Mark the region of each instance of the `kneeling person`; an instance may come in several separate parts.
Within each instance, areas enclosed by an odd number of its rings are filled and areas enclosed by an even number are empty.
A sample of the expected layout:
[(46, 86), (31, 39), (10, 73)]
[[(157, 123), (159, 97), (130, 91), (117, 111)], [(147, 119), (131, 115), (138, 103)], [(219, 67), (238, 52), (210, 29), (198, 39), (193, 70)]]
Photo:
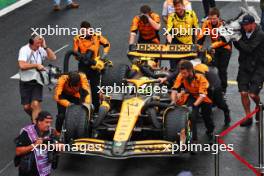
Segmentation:
[(204, 120), (205, 125), (207, 129), (207, 132), (206, 132), (208, 136), (210, 141), (212, 140), (213, 136), (214, 125), (213, 121), (211, 117), (212, 109), (212, 100), (208, 97), (208, 93), (209, 83), (205, 77), (205, 76), (201, 74), (195, 73), (192, 63), (188, 61), (184, 61), (180, 64), (179, 68), (180, 72), (177, 77), (175, 81), (173, 86), (173, 90), (171, 96), (172, 101), (176, 103), (181, 97), (183, 93), (184, 92), (189, 94), (188, 98), (187, 103), (188, 106), (192, 106), (192, 123), (193, 141), (197, 141), (197, 132), (196, 121), (199, 114), (200, 108), (201, 110), (202, 116)]
[(56, 86), (54, 98), (57, 103), (58, 113), (56, 121), (56, 129), (60, 134), (62, 127), (65, 118), (66, 108), (70, 106), (72, 104), (80, 104), (84, 103), (89, 104), (91, 103), (91, 99), (90, 86), (87, 79), (85, 74), (76, 72), (71, 72), (67, 75), (62, 75), (58, 80), (57, 86)]

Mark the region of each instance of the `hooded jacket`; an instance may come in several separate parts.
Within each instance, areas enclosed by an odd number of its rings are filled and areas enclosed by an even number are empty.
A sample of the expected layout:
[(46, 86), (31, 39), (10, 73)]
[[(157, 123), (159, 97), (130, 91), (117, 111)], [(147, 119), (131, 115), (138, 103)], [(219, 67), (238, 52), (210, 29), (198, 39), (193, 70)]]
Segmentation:
[(242, 69), (250, 74), (257, 74), (263, 78), (264, 78), (264, 33), (258, 25), (257, 27), (254, 32), (253, 32), (249, 38), (247, 38), (245, 31), (241, 31), (242, 35), (241, 39), (237, 42), (234, 42), (234, 46), (239, 50), (239, 59), (238, 57), (239, 63), (239, 69)]

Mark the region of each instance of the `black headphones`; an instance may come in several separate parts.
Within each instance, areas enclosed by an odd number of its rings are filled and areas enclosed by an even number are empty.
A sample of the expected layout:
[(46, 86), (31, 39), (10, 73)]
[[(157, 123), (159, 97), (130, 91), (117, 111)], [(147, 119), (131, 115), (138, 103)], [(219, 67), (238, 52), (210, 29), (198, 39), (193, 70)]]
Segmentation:
[(29, 40), (29, 44), (32, 45), (34, 44), (34, 39), (39, 35), (33, 34), (32, 34)]

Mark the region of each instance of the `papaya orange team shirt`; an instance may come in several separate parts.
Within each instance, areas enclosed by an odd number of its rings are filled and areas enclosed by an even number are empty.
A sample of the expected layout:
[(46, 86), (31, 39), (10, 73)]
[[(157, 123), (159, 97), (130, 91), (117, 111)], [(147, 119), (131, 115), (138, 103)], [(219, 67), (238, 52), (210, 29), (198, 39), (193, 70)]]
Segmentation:
[[(58, 80), (55, 90), (54, 98), (56, 102), (65, 107), (67, 107), (71, 104), (70, 103), (68, 100), (60, 98), (61, 94), (63, 93), (67, 95), (73, 96), (77, 98), (80, 98), (80, 92), (76, 90), (69, 86), (69, 76), (67, 75), (62, 75)], [(90, 93), (90, 89), (88, 81), (85, 74), (81, 73), (79, 73), (80, 75), (80, 82), (78, 87), (81, 89), (82, 89), (87, 92), (87, 96), (85, 98), (85, 103), (89, 104), (90, 103), (91, 103)]]
[[(223, 25), (223, 21), (220, 21), (216, 27), (215, 26), (215, 30), (213, 27), (210, 21), (211, 20), (205, 20), (202, 25), (202, 29), (200, 33), (198, 33), (198, 40), (203, 40), (205, 36), (204, 34), (206, 34), (206, 31), (210, 31), (209, 32), (211, 38), (212, 44), (212, 48), (215, 49), (223, 46), (226, 49), (231, 50), (232, 48), (231, 44), (225, 43), (224, 41), (220, 40), (219, 34), (220, 36), (219, 32), (215, 32), (217, 28), (218, 28)], [(215, 31), (212, 30), (214, 29)]]
[(182, 85), (194, 98), (198, 98), (201, 95), (205, 96), (205, 98), (203, 101), (207, 103), (212, 103), (211, 99), (207, 96), (208, 94), (209, 83), (205, 77), (205, 76), (201, 74), (195, 73), (194, 78), (190, 83), (185, 79), (182, 76), (180, 72), (179, 74), (174, 82), (173, 89), (179, 89)]
[[(136, 32), (138, 31), (140, 36), (145, 40), (150, 40), (156, 38), (158, 38), (157, 30), (154, 29), (149, 23), (145, 24), (141, 21), (139, 16), (135, 16), (132, 21), (131, 27), (130, 28), (130, 32)], [(152, 12), (149, 16), (155, 21), (155, 22), (160, 23), (160, 18), (158, 14)]]
[(94, 35), (90, 38), (92, 39), (86, 39), (83, 37), (79, 35), (74, 37), (73, 45), (73, 49), (75, 52), (79, 52), (83, 54), (84, 54), (89, 50), (93, 51), (93, 58), (97, 58), (95, 57), (99, 56), (100, 46), (102, 45), (104, 48), (104, 53), (108, 53), (110, 49), (110, 44), (108, 40), (104, 37), (101, 35)]

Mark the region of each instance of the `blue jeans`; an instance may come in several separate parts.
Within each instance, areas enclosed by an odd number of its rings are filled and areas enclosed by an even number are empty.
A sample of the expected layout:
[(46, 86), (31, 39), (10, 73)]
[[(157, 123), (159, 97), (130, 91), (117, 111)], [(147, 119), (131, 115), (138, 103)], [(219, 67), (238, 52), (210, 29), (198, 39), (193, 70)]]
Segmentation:
[(264, 10), (262, 10), (261, 19), (261, 25), (263, 32), (264, 30)]
[[(60, 5), (61, 0), (53, 0), (55, 4), (56, 5)], [(67, 4), (71, 4), (72, 2), (72, 0), (64, 0)]]

